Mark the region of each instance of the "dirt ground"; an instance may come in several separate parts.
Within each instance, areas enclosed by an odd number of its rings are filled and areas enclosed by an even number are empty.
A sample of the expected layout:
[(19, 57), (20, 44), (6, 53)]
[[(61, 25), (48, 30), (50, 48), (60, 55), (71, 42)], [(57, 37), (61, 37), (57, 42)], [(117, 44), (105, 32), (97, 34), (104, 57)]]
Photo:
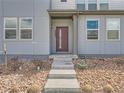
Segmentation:
[(0, 93), (5, 93), (11, 90), (12, 87), (16, 86), (20, 92), (24, 93), (29, 87), (33, 86), (37, 85), (36, 86), (42, 90), (43, 90), (43, 88), (46, 82), (48, 74), (51, 68), (51, 65), (52, 61), (46, 60), (33, 60), (30, 62), (17, 62), (17, 60), (16, 59), (12, 60), (12, 62), (10, 62), (9, 61), (8, 66), (6, 70), (4, 64), (1, 64), (0, 67)]
[[(87, 81), (94, 89), (95, 93), (105, 93), (103, 92), (103, 88), (107, 83), (108, 85), (108, 80), (109, 82), (113, 88), (115, 90), (111, 93), (124, 93), (124, 57), (115, 57), (113, 58), (97, 58), (83, 59), (79, 59), (75, 61), (74, 62), (77, 75), (77, 77), (81, 87), (81, 91), (82, 91), (85, 84)], [(87, 67), (85, 68), (81, 68), (80, 69), (79, 64), (81, 64), (85, 66)]]

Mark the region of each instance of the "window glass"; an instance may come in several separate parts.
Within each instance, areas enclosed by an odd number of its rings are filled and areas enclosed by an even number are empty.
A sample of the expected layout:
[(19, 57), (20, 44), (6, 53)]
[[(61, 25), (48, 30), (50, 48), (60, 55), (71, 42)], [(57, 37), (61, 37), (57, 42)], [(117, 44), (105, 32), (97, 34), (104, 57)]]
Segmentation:
[(20, 21), (20, 39), (32, 39), (32, 30), (33, 30), (32, 26), (33, 22), (32, 23), (32, 18), (21, 18)]
[(90, 29), (98, 29), (98, 21), (90, 20), (92, 21), (87, 21), (87, 28)]
[(17, 24), (17, 22), (16, 18), (6, 18), (5, 21), (5, 28), (16, 28)]
[(98, 39), (98, 20), (88, 20), (87, 23), (87, 39), (96, 40)]
[(120, 19), (115, 19), (111, 18), (113, 19), (107, 19), (107, 39), (119, 39), (120, 25)]
[(98, 30), (88, 30), (87, 33), (87, 39), (98, 39)]
[(30, 18), (23, 18), (25, 19), (21, 19), (21, 28), (32, 28), (32, 19)]
[(108, 3), (108, 0), (100, 0), (100, 3)]
[(88, 4), (88, 10), (92, 10), (90, 11), (94, 10), (92, 11), (97, 10), (97, 4)]
[(101, 3), (100, 6), (100, 10), (108, 10), (108, 3)]
[(119, 39), (119, 30), (108, 30), (108, 39)]
[(107, 29), (112, 30), (119, 30), (120, 28), (120, 20), (112, 19), (108, 19), (107, 22)]
[(61, 2), (67, 2), (67, 0), (61, 0)]
[(21, 39), (32, 39), (32, 30), (30, 29), (25, 29), (21, 30)]
[(4, 28), (4, 35), (5, 33), (4, 38), (7, 39), (16, 39), (17, 37), (16, 38), (17, 26), (17, 18), (4, 18), (4, 25), (5, 23)]
[(96, 3), (98, 1), (96, 0), (88, 0), (88, 3)]
[(5, 39), (16, 39), (16, 30), (14, 30), (6, 29), (5, 32)]
[(80, 10), (85, 10), (85, 4), (77, 4), (77, 9)]

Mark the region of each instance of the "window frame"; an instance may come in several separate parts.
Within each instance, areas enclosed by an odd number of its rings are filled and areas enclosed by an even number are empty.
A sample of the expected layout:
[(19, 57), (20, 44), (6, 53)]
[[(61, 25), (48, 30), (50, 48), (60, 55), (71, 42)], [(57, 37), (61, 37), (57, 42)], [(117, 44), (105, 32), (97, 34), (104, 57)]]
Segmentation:
[[(4, 38), (3, 36), (4, 40), (10, 41), (14, 41), (18, 39), (18, 31), (17, 33), (18, 29), (18, 18), (16, 17), (4, 17), (4, 34), (3, 32), (4, 36)], [(16, 38), (14, 39), (7, 39), (6, 36), (6, 29), (11, 30), (16, 30)], [(6, 28), (6, 20), (8, 19), (15, 19), (16, 21), (16, 28)]]
[[(120, 33), (121, 27), (121, 22), (120, 18), (107, 18), (106, 21), (106, 40), (109, 41), (120, 41)], [(108, 29), (107, 24), (107, 23), (109, 19), (119, 20), (119, 25), (120, 23), (119, 28), (120, 29)], [(119, 32), (118, 31), (118, 36), (119, 38), (117, 39), (108, 39), (108, 31), (111, 30), (118, 30)]]
[[(28, 41), (33, 40), (33, 22), (33, 17), (20, 17), (19, 20), (19, 40)], [(21, 30), (23, 30), (23, 29), (27, 30), (25, 29), (30, 30), (31, 29), (32, 31), (31, 30), (32, 33), (32, 37), (31, 35), (32, 38), (30, 39), (22, 39), (21, 36)], [(21, 28), (21, 20), (24, 19), (30, 19), (28, 18), (32, 19), (32, 24), (31, 28), (26, 28)]]
[[(100, 37), (99, 38), (100, 30), (100, 23), (99, 18), (91, 18), (93, 19), (88, 18), (87, 20), (86, 18), (86, 27), (85, 25), (86, 29), (86, 40), (89, 41), (99, 41)], [(89, 30), (98, 30), (98, 39), (88, 39), (88, 36), (87, 33), (88, 35), (87, 31)], [(88, 29), (87, 26), (87, 22), (89, 21), (98, 21), (98, 29)]]

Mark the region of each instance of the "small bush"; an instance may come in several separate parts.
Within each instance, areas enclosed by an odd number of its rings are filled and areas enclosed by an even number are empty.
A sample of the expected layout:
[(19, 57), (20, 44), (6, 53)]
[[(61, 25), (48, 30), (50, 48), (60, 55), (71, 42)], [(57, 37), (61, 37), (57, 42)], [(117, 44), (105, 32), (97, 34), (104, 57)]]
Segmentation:
[(79, 69), (87, 69), (88, 67), (88, 65), (86, 64), (82, 64), (78, 63), (77, 66)]
[(107, 85), (103, 87), (103, 89), (104, 93), (112, 93), (113, 89), (114, 90), (112, 86), (109, 84), (107, 84)]
[(91, 85), (87, 84), (84, 86), (83, 85), (82, 92), (85, 93), (93, 93), (94, 89)]
[(10, 91), (8, 92), (11, 93), (19, 93), (19, 89), (16, 87), (12, 87)]
[(31, 86), (27, 91), (27, 93), (40, 93), (40, 90), (38, 86)]

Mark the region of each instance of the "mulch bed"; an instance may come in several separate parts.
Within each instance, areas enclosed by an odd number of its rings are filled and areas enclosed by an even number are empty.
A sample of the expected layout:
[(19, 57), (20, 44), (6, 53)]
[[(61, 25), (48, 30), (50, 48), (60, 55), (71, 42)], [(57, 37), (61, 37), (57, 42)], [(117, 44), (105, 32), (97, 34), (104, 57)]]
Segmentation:
[[(107, 81), (111, 82), (111, 85), (114, 89), (115, 90), (111, 93), (124, 93), (124, 57), (117, 57), (113, 58), (94, 58), (83, 60), (85, 59), (79, 59), (75, 61), (74, 62), (77, 75), (77, 77), (81, 87), (81, 92), (83, 87), (85, 83), (85, 82), (89, 82), (90, 85), (95, 89), (95, 93), (104, 93), (103, 91), (103, 87), (109, 82)], [(81, 68), (77, 66), (79, 64), (83, 64), (83, 65), (88, 67), (85, 68)]]
[(46, 60), (33, 60), (29, 62), (16, 62), (19, 60), (12, 60), (12, 62), (8, 62), (8, 66), (6, 70), (4, 64), (1, 64), (0, 67), (0, 93), (5, 93), (7, 92), (14, 86), (19, 89), (19, 91), (23, 93), (24, 92), (30, 87), (34, 85), (35, 85), (41, 89), (41, 91), (42, 91), (47, 79), (48, 74), (51, 68), (52, 61)]

